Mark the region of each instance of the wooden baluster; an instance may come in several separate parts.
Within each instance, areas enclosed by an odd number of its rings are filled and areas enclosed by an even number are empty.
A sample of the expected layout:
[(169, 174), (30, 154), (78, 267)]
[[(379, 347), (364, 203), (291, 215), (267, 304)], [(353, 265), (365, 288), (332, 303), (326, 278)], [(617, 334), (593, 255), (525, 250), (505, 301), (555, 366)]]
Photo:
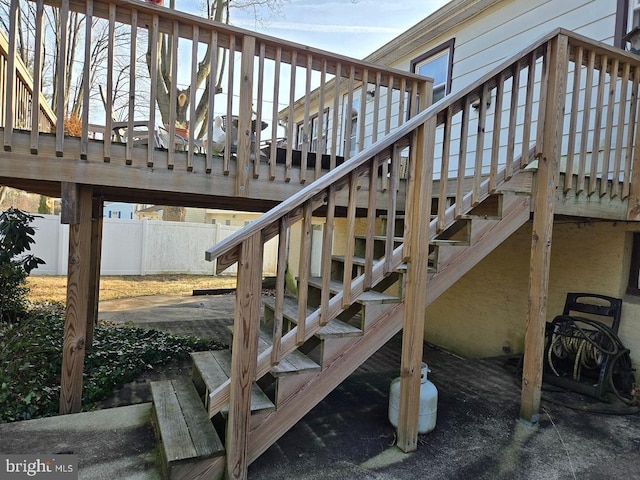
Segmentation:
[(576, 134), (581, 84), (582, 62), (584, 50), (582, 46), (576, 48), (574, 64), (573, 79), (573, 87), (571, 92), (572, 98), (568, 139), (567, 156), (564, 183), (564, 192), (566, 193), (571, 190), (573, 183), (573, 177)]
[(613, 168), (611, 197), (613, 198), (619, 195), (620, 191), (620, 177), (624, 136), (625, 115), (627, 107), (627, 96), (630, 71), (630, 64), (626, 61), (623, 66), (623, 73), (622, 73), (620, 97), (618, 105), (618, 119), (616, 129), (616, 138), (614, 156), (614, 163)]
[(373, 116), (372, 123), (373, 127), (372, 130), (372, 143), (374, 143), (378, 140), (379, 120), (380, 101), (381, 87), (381, 80), (382, 76), (380, 71), (376, 72), (374, 91), (373, 89), (374, 95)]
[[(613, 123), (617, 84), (619, 64), (619, 60), (615, 58), (612, 63), (609, 75), (609, 91), (607, 109), (603, 157), (602, 175), (599, 194), (601, 197), (607, 194), (608, 186), (608, 175), (610, 162), (611, 148), (611, 144), (613, 128)], [(617, 184), (617, 180), (611, 183)]]
[[(375, 234), (377, 187), (378, 167), (382, 162), (380, 160), (383, 156), (376, 156), (376, 158), (370, 160), (369, 175), (369, 190), (367, 210), (367, 225), (365, 249), (365, 259), (364, 282), (363, 289), (366, 291), (371, 289), (373, 285), (372, 280), (374, 258), (374, 240)], [(386, 162), (386, 155), (384, 159)]]
[(344, 263), (343, 288), (343, 298), (342, 305), (344, 309), (351, 305), (351, 293), (352, 277), (353, 259), (355, 243), (355, 230), (356, 218), (357, 196), (357, 190), (358, 176), (356, 171), (352, 171), (349, 175), (349, 187), (347, 215), (346, 245)]
[(588, 192), (588, 195), (595, 193), (597, 181), (600, 143), (601, 126), (602, 120), (602, 113), (604, 101), (604, 92), (606, 72), (608, 63), (608, 56), (605, 54), (601, 56), (601, 63), (600, 67), (596, 102), (593, 139), (592, 148), (590, 176)]
[(15, 96), (17, 76), (16, 73), (16, 57), (17, 53), (16, 49), (17, 29), (17, 12), (19, 8), (19, 0), (12, 0), (9, 16), (9, 34), (8, 55), (6, 77), (4, 132), (4, 151), (12, 151), (12, 140), (15, 118), (15, 107), (16, 103)]
[(302, 131), (303, 138), (298, 140), (299, 145), (302, 139), (301, 152), (300, 177), (300, 183), (306, 183), (306, 174), (308, 163), (308, 157), (310, 149), (310, 142), (312, 134), (309, 118), (310, 116), (311, 79), (313, 68), (313, 58), (309, 53), (307, 56), (307, 62), (305, 70), (305, 83), (304, 106), (304, 113)]
[(254, 63), (255, 55), (255, 45), (256, 39), (252, 36), (244, 36), (243, 40), (242, 53), (240, 95), (238, 131), (238, 150), (237, 159), (238, 163), (236, 196), (247, 196), (249, 187), (249, 175), (252, 144), (252, 116)]
[[(67, 60), (66, 56), (67, 48), (69, 8), (69, 0), (62, 0), (59, 12), (60, 28), (58, 34), (59, 42), (59, 52), (64, 52), (58, 55), (56, 68), (57, 74), (57, 83), (56, 87), (58, 92), (56, 107), (57, 122), (56, 123), (56, 157), (63, 157), (64, 135), (65, 105), (64, 99), (65, 83), (67, 68)], [(7, 103), (11, 103), (8, 98)], [(10, 70), (12, 73), (16, 70)]]
[(462, 214), (462, 204), (464, 196), (464, 188), (466, 165), (467, 148), (469, 124), (469, 119), (470, 99), (468, 95), (464, 98), (464, 104), (462, 112), (461, 127), (458, 164), (457, 180), (454, 212), (454, 216), (457, 220)]
[(211, 70), (208, 80), (208, 90), (209, 94), (208, 99), (208, 106), (207, 139), (205, 164), (206, 166), (206, 173), (211, 173), (213, 166), (213, 145), (212, 141), (213, 133), (213, 126), (215, 118), (215, 104), (217, 77), (218, 41), (218, 35), (216, 30), (212, 30), (211, 34), (209, 51)]
[(192, 28), (191, 71), (191, 87), (189, 90), (190, 97), (189, 102), (189, 123), (188, 136), (187, 159), (187, 171), (193, 171), (193, 159), (195, 144), (194, 138), (196, 126), (196, 108), (197, 100), (196, 95), (197, 91), (196, 87), (197, 83), (198, 67), (199, 26), (195, 25)]
[(394, 239), (397, 234), (395, 230), (395, 225), (397, 205), (397, 201), (399, 178), (399, 170), (402, 150), (396, 142), (392, 148), (390, 168), (389, 169), (389, 188), (387, 214), (387, 222), (385, 248), (385, 258), (384, 271), (386, 275), (392, 271), (392, 254), (394, 247)]
[(335, 212), (335, 205), (336, 189), (335, 184), (331, 184), (327, 192), (325, 223), (323, 233), (322, 260), (322, 283), (320, 307), (320, 325), (324, 327), (331, 319), (329, 315), (329, 303), (331, 296), (331, 276), (333, 245), (333, 239)]
[[(156, 68), (152, 68), (150, 74), (150, 99), (151, 99), (149, 107), (149, 129), (155, 128), (156, 122), (156, 110), (155, 106), (157, 97), (158, 69)], [(159, 18), (157, 14), (152, 14), (151, 37), (151, 65), (155, 66), (158, 65), (159, 47)], [(147, 152), (147, 167), (153, 167), (154, 163), (153, 155), (154, 151), (153, 145), (148, 145)]]
[[(548, 88), (549, 70), (549, 63), (550, 49), (549, 44), (546, 44), (544, 48), (544, 53), (542, 59), (542, 66), (540, 86), (539, 91), (539, 103), (537, 104), (544, 106), (546, 103), (546, 97), (549, 92)], [(539, 159), (545, 131), (544, 133), (544, 118), (546, 111), (542, 108), (538, 108), (536, 137), (534, 145), (534, 157)], [(525, 151), (524, 154), (528, 155), (529, 151)]]
[(278, 118), (279, 106), (278, 102), (279, 96), (280, 74), (281, 66), (282, 51), (281, 47), (277, 47), (274, 66), (274, 80), (273, 99), (271, 144), (269, 166), (269, 176), (270, 180), (275, 180), (276, 174), (275, 176), (277, 160), (277, 136)]
[(366, 109), (367, 100), (368, 82), (368, 69), (364, 69), (362, 76), (362, 83), (358, 116), (358, 132), (356, 153), (364, 150), (365, 140)]
[(289, 102), (287, 124), (287, 142), (285, 164), (285, 181), (289, 182), (291, 179), (292, 161), (293, 153), (294, 131), (295, 122), (294, 117), (294, 107), (296, 98), (295, 91), (297, 64), (297, 51), (291, 51), (291, 65), (289, 91)]
[[(223, 160), (223, 175), (229, 175), (230, 171), (230, 163), (233, 137), (232, 139), (232, 132), (234, 128), (233, 121), (233, 105), (235, 62), (236, 40), (235, 35), (230, 35), (229, 42), (229, 48), (227, 66), (227, 74), (228, 78), (227, 85), (226, 125), (225, 150)], [(241, 169), (240, 164), (238, 159), (238, 171)], [(239, 136), (239, 126), (236, 129)], [(236, 145), (236, 151), (237, 151), (238, 145)]]
[[(44, 7), (43, 0), (38, 0), (36, 10), (34, 23), (35, 33), (35, 49), (33, 63), (33, 78), (31, 124), (31, 146), (30, 150), (33, 155), (38, 153), (40, 117), (40, 106), (42, 86), (41, 80), (42, 74), (43, 27)], [(81, 158), (86, 160), (86, 153), (88, 141), (87, 130), (88, 132), (88, 106), (83, 108), (83, 121), (81, 149)], [(91, 25), (93, 4), (92, 0), (88, 0), (86, 7), (87, 20), (86, 18), (87, 30), (85, 36), (90, 36), (90, 30), (89, 25)], [(85, 57), (84, 97), (88, 98), (88, 79), (86, 75), (87, 66)], [(84, 120), (85, 112), (87, 113), (87, 120)], [(88, 105), (87, 99), (83, 105)], [(87, 48), (86, 41), (85, 42), (85, 49)]]
[[(637, 139), (640, 138), (640, 132), (636, 132), (637, 121), (638, 91), (640, 76), (640, 66), (635, 66), (632, 80), (631, 97), (629, 104), (629, 117), (627, 131), (627, 136), (625, 160), (625, 164), (623, 178), (622, 200), (627, 199), (630, 194), (632, 158), (635, 158), (634, 151), (634, 139), (636, 139), (635, 145), (640, 145)], [(630, 200), (629, 205), (633, 204)]]
[[(129, 85), (128, 112), (128, 123), (127, 130), (129, 134), (133, 133), (136, 108), (136, 83), (137, 45), (137, 41), (130, 41), (130, 55), (129, 66), (130, 70)], [(132, 157), (134, 142), (129, 138), (125, 147), (125, 165), (132, 165)], [(131, 10), (131, 23), (130, 32), (132, 40), (137, 38), (137, 10)], [(149, 142), (151, 142), (153, 133), (151, 124), (149, 127)]]
[(341, 73), (341, 64), (337, 63), (335, 68), (336, 70), (334, 80), (334, 91), (333, 114), (332, 122), (331, 145), (330, 166), (330, 170), (333, 170), (336, 166), (336, 161), (338, 146), (338, 132), (340, 104)]
[(261, 148), (262, 117), (263, 105), (264, 77), (264, 69), (266, 50), (265, 42), (260, 42), (259, 50), (258, 69), (257, 98), (255, 125), (255, 136), (253, 140), (253, 147), (252, 147), (255, 158), (254, 157), (253, 176), (255, 178), (259, 178), (260, 173), (261, 159), (262, 155)]
[(498, 164), (501, 158), (500, 151), (500, 140), (502, 129), (502, 122), (503, 104), (505, 77), (505, 71), (502, 71), (498, 77), (496, 88), (494, 107), (494, 113), (493, 132), (492, 139), (490, 172), (489, 183), (489, 192), (494, 194), (497, 184)]
[(452, 107), (447, 107), (445, 114), (445, 119), (443, 137), (442, 158), (438, 201), (437, 206), (438, 210), (438, 214), (436, 231), (439, 233), (445, 229), (445, 212), (447, 207), (448, 187), (448, 180), (450, 153), (451, 141), (452, 111)]
[(308, 291), (308, 284), (310, 272), (312, 228), (313, 201), (309, 201), (304, 205), (303, 214), (303, 219), (301, 225), (301, 238), (299, 264), (298, 274), (299, 276), (297, 297), (298, 295), (298, 322), (296, 330), (296, 341), (297, 345), (302, 345), (306, 339), (306, 327)]
[(487, 107), (488, 87), (487, 83), (485, 83), (482, 88), (482, 92), (479, 100), (477, 133), (474, 171), (472, 191), (472, 205), (475, 206), (480, 202), (480, 187), (482, 178), (482, 174), (484, 151), (485, 127)]
[[(178, 97), (177, 90), (177, 82), (172, 80), (169, 91), (169, 119), (167, 137), (168, 161), (168, 169), (173, 170), (175, 163), (176, 139), (175, 128), (176, 130), (177, 108)], [(173, 27), (173, 34), (170, 43), (170, 66), (173, 80), (177, 80), (178, 64), (178, 51), (180, 39), (179, 34), (179, 22), (174, 20)]]
[(315, 179), (317, 179), (321, 176), (322, 160), (327, 145), (323, 139), (328, 132), (325, 131), (325, 91), (327, 67), (327, 60), (323, 58), (322, 65), (322, 69), (320, 75), (319, 100), (318, 110), (317, 131), (316, 159), (315, 164)]
[(515, 154), (515, 140), (517, 120), (518, 106), (519, 102), (520, 74), (522, 67), (519, 61), (517, 62), (513, 69), (511, 92), (509, 115), (508, 140), (507, 145), (505, 171), (505, 180), (509, 180), (512, 176), (512, 171)]
[(278, 364), (281, 359), (281, 341), (282, 335), (284, 300), (286, 284), (286, 270), (288, 257), (289, 243), (289, 238), (287, 220), (286, 215), (279, 220), (278, 252), (275, 297), (275, 305), (271, 359), (272, 366)]
[(390, 132), (391, 120), (391, 115), (393, 98), (394, 84), (394, 78), (391, 74), (389, 77), (389, 82), (387, 85), (386, 110), (386, 115), (384, 128), (385, 136)]
[(525, 105), (524, 109), (523, 132), (521, 164), (524, 168), (528, 161), (528, 154), (530, 147), (530, 140), (532, 121), (532, 114), (533, 98), (535, 85), (536, 53), (532, 52), (529, 57), (526, 93)]
[[(113, 84), (114, 61), (115, 51), (115, 26), (116, 4), (109, 4), (109, 15), (107, 55), (107, 69), (105, 109), (105, 128), (104, 159), (105, 162), (110, 162), (111, 156), (111, 144), (110, 139), (114, 132), (112, 123), (114, 119), (113, 104), (114, 89)], [(130, 137), (132, 130), (128, 130), (127, 135)], [(105, 138), (109, 135), (109, 141)]]
[(584, 101), (582, 125), (581, 138), (579, 157), (578, 174), (576, 186), (576, 194), (583, 192), (585, 187), (586, 159), (588, 144), (589, 128), (591, 112), (591, 102), (593, 87), (593, 78), (596, 54), (593, 50), (589, 52), (586, 75), (584, 97)]
[(345, 129), (345, 136), (343, 156), (346, 161), (351, 156), (352, 142), (352, 131), (351, 133), (353, 118), (353, 99), (355, 79), (355, 67), (352, 65), (349, 72), (348, 86), (348, 90), (346, 104), (344, 109), (345, 113), (345, 125), (348, 125)]
[(400, 127), (404, 122), (406, 114), (405, 109), (406, 84), (406, 79), (402, 78), (400, 82), (400, 87), (398, 107), (398, 113), (397, 126)]

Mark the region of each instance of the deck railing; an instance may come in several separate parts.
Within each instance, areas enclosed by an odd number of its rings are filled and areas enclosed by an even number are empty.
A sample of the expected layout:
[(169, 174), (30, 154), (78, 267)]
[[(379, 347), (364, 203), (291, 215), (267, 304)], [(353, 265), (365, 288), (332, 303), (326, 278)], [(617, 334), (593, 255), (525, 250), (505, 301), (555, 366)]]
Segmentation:
[[(81, 158), (87, 158), (89, 136), (88, 125), (104, 123), (106, 132), (112, 132), (117, 121), (128, 124), (119, 138), (127, 138), (126, 131), (133, 131), (137, 122), (145, 121), (150, 131), (165, 128), (167, 138), (184, 137), (184, 142), (165, 141), (166, 153), (160, 154), (153, 140), (153, 131), (148, 136), (151, 149), (138, 142), (128, 142), (122, 162), (130, 165), (145, 147), (148, 167), (228, 175), (236, 178), (236, 195), (247, 195), (251, 178), (305, 182), (316, 178), (365, 146), (365, 137), (372, 138), (365, 123), (377, 122), (376, 135), (402, 123), (417, 110), (419, 88), (427, 79), (414, 74), (372, 64), (270, 37), (152, 4), (131, 0), (33, 0), (36, 9), (23, 9), (22, 16), (31, 18), (35, 27), (32, 65), (51, 65), (40, 47), (56, 35), (63, 52), (69, 32), (69, 14), (77, 11), (85, 21), (75, 45), (76, 56), (72, 66), (59, 55), (55, 68), (58, 91), (63, 91), (67, 75), (77, 75), (84, 81), (78, 84), (83, 100)], [(227, 135), (222, 146), (214, 144), (214, 119), (219, 116), (223, 121)], [(58, 156), (65, 156), (63, 116), (58, 121), (56, 148)], [(61, 25), (56, 32), (42, 20), (48, 9), (55, 9)], [(104, 135), (104, 161), (115, 162), (112, 135)], [(106, 57), (96, 70), (95, 41), (107, 42)], [(351, 115), (346, 126), (342, 111), (355, 109), (360, 119), (356, 132), (352, 132)], [(12, 14), (10, 21), (11, 39), (16, 37), (17, 15)], [(304, 99), (301, 118), (293, 118), (300, 97)], [(12, 0), (12, 13), (29, 2)], [(186, 118), (189, 129), (181, 131), (175, 123)], [(58, 95), (57, 110), (65, 110), (64, 95)], [(156, 98), (169, 106), (162, 117)], [(5, 147), (11, 148), (11, 135), (5, 131)], [(319, 116), (312, 115), (311, 108), (318, 108)], [(369, 92), (378, 93), (370, 102)]]
[[(450, 95), (421, 113), (248, 226), (207, 251), (207, 259), (217, 259), (218, 272), (238, 261), (238, 291), (231, 380), (211, 394), (210, 414), (214, 415), (222, 403), (232, 400), (230, 411), (242, 412), (239, 419), (235, 416), (226, 430), (232, 432), (229, 465), (238, 460), (243, 438), (242, 416), (249, 413), (238, 406), (247, 400), (246, 386), (267, 373), (270, 367), (350, 306), (364, 292), (374, 287), (406, 261), (405, 327), (419, 333), (424, 314), (429, 242), (534, 160), (561, 164), (550, 178), (555, 181), (558, 172), (564, 173), (564, 191), (572, 189), (579, 195), (603, 195), (628, 197), (633, 153), (636, 144), (638, 79), (640, 75), (640, 62), (637, 57), (559, 29), (535, 43), (465, 89)], [(254, 347), (258, 329), (262, 244), (279, 235), (273, 346), (259, 354)], [(313, 313), (307, 314), (312, 216), (325, 216), (324, 231), (322, 248), (322, 298)], [(298, 259), (298, 323), (290, 331), (281, 331), (286, 266), (292, 258)], [(397, 238), (397, 187), (401, 151), (408, 149), (410, 166), (403, 239)], [(331, 293), (331, 254), (344, 254), (345, 263), (342, 290)], [(390, 164), (390, 201), (382, 206), (372, 194), (381, 180), (380, 165)], [(346, 198), (345, 230), (340, 243), (333, 235), (338, 197)], [(300, 245), (287, 245), (288, 229), (301, 228)], [(354, 252), (354, 238), (358, 234), (367, 238), (365, 252)], [(376, 233), (386, 236), (385, 248), (373, 250)], [(352, 257), (362, 256), (360, 274), (354, 274)], [(357, 205), (365, 204), (366, 218), (358, 220)], [(386, 216), (386, 231), (380, 231), (378, 216)], [(419, 365), (403, 365), (402, 372), (411, 371)], [(249, 451), (250, 461), (257, 452)]]
[[(33, 110), (34, 101), (33, 96), (34, 86), (39, 91), (39, 86), (21, 59), (17, 55), (9, 56), (9, 43), (4, 34), (0, 31), (0, 100), (0, 127), (4, 127), (9, 124), (18, 129), (49, 133), (55, 131), (56, 117), (42, 94), (39, 95), (38, 104), (39, 108)], [(5, 118), (10, 118), (12, 122), (7, 122)]]

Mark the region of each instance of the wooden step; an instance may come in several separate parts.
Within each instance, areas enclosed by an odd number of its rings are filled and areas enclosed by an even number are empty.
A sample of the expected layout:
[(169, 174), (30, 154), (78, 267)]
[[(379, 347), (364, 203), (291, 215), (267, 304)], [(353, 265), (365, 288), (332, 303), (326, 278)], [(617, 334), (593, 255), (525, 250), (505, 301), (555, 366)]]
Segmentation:
[[(356, 336), (361, 335), (362, 331), (358, 328), (341, 321), (337, 319), (333, 319), (326, 325), (320, 328), (315, 335), (321, 339), (337, 337)], [(298, 302), (294, 297), (284, 296), (283, 317), (292, 323), (298, 324)], [(263, 303), (270, 312), (275, 312), (275, 297), (263, 297)], [(308, 316), (316, 310), (308, 306), (306, 315)], [(273, 313), (270, 317), (273, 318)]]
[[(270, 374), (275, 377), (281, 377), (315, 372), (321, 369), (320, 365), (315, 362), (298, 350), (295, 350), (286, 356), (276, 365), (271, 367)], [(263, 352), (272, 345), (271, 334), (261, 329), (259, 336), (258, 347), (259, 354)]]
[(161, 442), (161, 453), (168, 478), (174, 479), (191, 478), (193, 472), (210, 472), (209, 478), (214, 478), (213, 470), (218, 468), (221, 462), (214, 459), (223, 456), (225, 451), (222, 443), (211, 422), (195, 388), (189, 378), (185, 377), (180, 379), (151, 382), (151, 388), (153, 401), (156, 433)]
[[(195, 352), (191, 354), (193, 361), (192, 379), (204, 401), (205, 408), (208, 408), (209, 394), (229, 378), (231, 369), (231, 352), (227, 350)], [(259, 387), (255, 383), (252, 385), (251, 402), (251, 413), (254, 414), (261, 412), (269, 412), (275, 410), (275, 405)], [(228, 411), (228, 406), (224, 406), (221, 411), (225, 415)]]
[[(399, 297), (379, 292), (372, 290), (364, 292), (353, 301), (363, 305), (370, 304), (398, 303), (402, 301)], [(333, 280), (330, 283), (330, 292), (334, 294), (344, 291), (343, 283), (339, 281)], [(320, 289), (322, 288), (322, 277), (310, 277), (308, 282), (310, 286)]]

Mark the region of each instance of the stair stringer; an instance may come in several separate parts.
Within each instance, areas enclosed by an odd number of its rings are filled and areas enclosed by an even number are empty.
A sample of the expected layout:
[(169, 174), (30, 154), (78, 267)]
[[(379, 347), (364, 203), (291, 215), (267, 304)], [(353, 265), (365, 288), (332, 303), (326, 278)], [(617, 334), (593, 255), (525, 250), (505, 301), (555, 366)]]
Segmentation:
[(275, 411), (265, 416), (262, 421), (253, 425), (249, 434), (248, 457), (249, 463), (253, 462), (268, 448), (275, 442), (362, 364), (366, 360), (396, 334), (401, 329), (404, 315), (404, 303), (389, 304), (374, 322), (369, 325), (365, 334), (357, 337), (351, 337), (344, 347), (342, 355), (337, 356), (332, 362), (314, 375), (310, 377), (308, 382), (300, 386), (297, 392), (282, 401)]
[[(253, 462), (327, 395), (390, 339), (403, 328), (404, 303), (390, 305), (367, 329), (363, 336), (350, 338), (344, 346), (343, 353), (301, 386), (297, 392), (279, 404), (277, 410), (265, 416), (262, 421), (253, 425), (249, 437), (249, 463)], [(505, 194), (502, 219), (493, 220), (473, 219), (471, 245), (464, 247), (448, 247), (439, 261), (439, 269), (437, 273), (430, 275), (427, 290), (426, 307), (521, 226), (530, 219), (530, 197), (521, 195)]]

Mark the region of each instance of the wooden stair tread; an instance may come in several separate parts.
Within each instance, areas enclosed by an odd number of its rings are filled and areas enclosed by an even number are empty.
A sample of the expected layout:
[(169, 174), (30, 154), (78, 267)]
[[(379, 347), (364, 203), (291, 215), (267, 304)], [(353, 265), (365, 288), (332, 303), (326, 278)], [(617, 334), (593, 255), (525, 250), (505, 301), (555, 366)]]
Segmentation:
[[(272, 376), (277, 377), (319, 371), (322, 367), (298, 350), (295, 350), (283, 358), (282, 358), (278, 364), (271, 367), (270, 372)], [(258, 341), (258, 354), (262, 353), (272, 345), (270, 333), (260, 329)], [(234, 326), (227, 326), (232, 332)]]
[[(322, 339), (327, 338), (334, 337), (357, 336), (362, 334), (362, 331), (356, 327), (337, 319), (333, 319), (326, 325), (320, 328), (316, 336)], [(296, 299), (291, 297), (284, 296), (283, 315), (286, 319), (296, 324), (298, 323), (298, 303)], [(275, 311), (275, 297), (263, 297), (263, 304), (267, 307)], [(307, 306), (307, 315), (313, 313), (315, 309)]]
[[(376, 241), (385, 241), (387, 240), (387, 236), (385, 235), (374, 235), (373, 238)], [(404, 238), (402, 237), (395, 236), (392, 240), (396, 243), (400, 243), (404, 242)], [(354, 238), (362, 240), (366, 240), (368, 236), (364, 235), (355, 235)]]
[[(231, 354), (229, 350), (221, 350), (217, 351), (194, 352), (191, 354), (194, 366), (198, 371), (206, 386), (207, 394), (215, 389), (229, 378), (231, 369)], [(251, 397), (251, 412), (254, 413), (274, 410), (275, 406), (263, 391), (253, 382)], [(224, 413), (228, 412), (228, 405), (221, 410)]]
[(190, 379), (186, 378), (163, 381), (151, 382), (151, 388), (158, 433), (161, 439), (164, 456), (168, 465), (191, 460), (207, 458), (223, 455), (225, 451), (221, 441), (212, 424), (196, 390)]
[[(399, 303), (402, 300), (396, 296), (390, 295), (372, 290), (365, 291), (354, 300), (354, 303), (365, 304)], [(330, 291), (333, 293), (338, 293), (343, 291), (343, 283), (336, 280), (330, 280)], [(322, 277), (310, 277), (308, 284), (317, 288), (322, 288)]]
[[(283, 358), (282, 358), (278, 364), (271, 367), (270, 373), (275, 377), (320, 371), (321, 367), (315, 362), (298, 350), (295, 350)], [(262, 329), (259, 334), (258, 351), (261, 353), (272, 345), (271, 335)]]

